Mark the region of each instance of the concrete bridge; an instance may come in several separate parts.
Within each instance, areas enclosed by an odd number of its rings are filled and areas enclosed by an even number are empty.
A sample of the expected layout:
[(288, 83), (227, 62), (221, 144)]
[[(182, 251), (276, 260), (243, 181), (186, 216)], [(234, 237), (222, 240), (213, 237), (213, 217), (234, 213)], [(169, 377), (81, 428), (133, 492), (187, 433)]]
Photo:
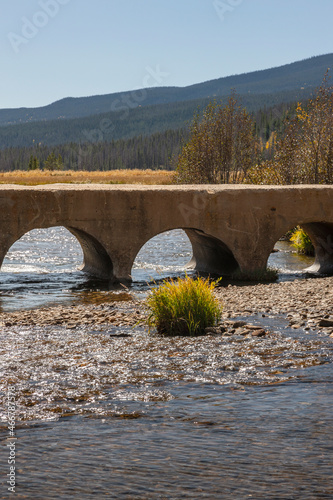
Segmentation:
[(140, 249), (148, 240), (165, 231), (180, 228), (185, 230), (192, 244), (193, 252), (191, 266), (199, 271), (215, 274), (230, 274), (239, 269), (245, 272), (264, 270), (269, 256), (277, 240), (289, 230), (300, 224), (310, 236), (315, 247), (316, 261), (310, 270), (322, 273), (333, 272), (333, 186), (259, 186), (225, 185), (147, 186), (125, 185), (54, 185), (30, 187), (3, 184), (0, 188), (0, 266), (9, 249), (19, 238), (32, 229), (64, 226), (77, 238), (81, 245), (84, 256), (83, 270), (95, 276), (122, 281), (130, 280), (132, 265)]

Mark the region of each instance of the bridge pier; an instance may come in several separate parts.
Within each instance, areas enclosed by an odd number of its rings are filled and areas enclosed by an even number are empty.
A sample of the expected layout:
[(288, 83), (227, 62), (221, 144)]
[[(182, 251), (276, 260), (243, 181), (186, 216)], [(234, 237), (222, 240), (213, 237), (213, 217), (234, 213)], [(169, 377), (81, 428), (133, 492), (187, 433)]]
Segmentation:
[(67, 228), (78, 240), (82, 249), (84, 259), (81, 270), (96, 277), (110, 279), (113, 277), (113, 264), (109, 255), (101, 243), (96, 238), (82, 230), (76, 228), (68, 227)]
[(315, 249), (315, 263), (307, 269), (307, 271), (325, 274), (329, 274), (333, 273), (333, 224), (325, 223), (312, 223), (308, 224), (302, 224), (303, 229), (309, 236)]

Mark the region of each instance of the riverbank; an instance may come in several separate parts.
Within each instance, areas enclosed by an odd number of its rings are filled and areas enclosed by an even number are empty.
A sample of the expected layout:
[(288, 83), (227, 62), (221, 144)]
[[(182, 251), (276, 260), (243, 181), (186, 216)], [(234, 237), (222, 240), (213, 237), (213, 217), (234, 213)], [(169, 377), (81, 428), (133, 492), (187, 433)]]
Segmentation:
[[(277, 283), (246, 285), (230, 285), (216, 289), (215, 294), (223, 304), (223, 321), (229, 321), (238, 317), (250, 317), (255, 314), (268, 315), (286, 315), (290, 325), (294, 329), (303, 328), (307, 330), (314, 330), (321, 331), (333, 337), (333, 276), (323, 278), (314, 278)], [(23, 326), (64, 326), (71, 329), (82, 326), (87, 326), (95, 329), (113, 327), (133, 327), (144, 320), (147, 315), (143, 301), (137, 300), (133, 294), (132, 299), (122, 302), (107, 302), (96, 304), (83, 304), (67, 306), (60, 305), (25, 311), (20, 311), (0, 314), (0, 326), (4, 327)]]

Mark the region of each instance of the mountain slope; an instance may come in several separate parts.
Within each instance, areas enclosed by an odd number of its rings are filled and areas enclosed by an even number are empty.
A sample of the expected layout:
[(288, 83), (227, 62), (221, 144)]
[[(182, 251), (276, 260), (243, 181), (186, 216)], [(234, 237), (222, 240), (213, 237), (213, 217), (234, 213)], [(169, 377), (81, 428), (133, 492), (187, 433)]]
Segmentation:
[[(0, 149), (15, 147), (28, 147), (38, 144), (52, 146), (68, 143), (94, 143), (122, 139), (127, 139), (141, 135), (147, 136), (156, 133), (184, 128), (191, 122), (195, 113), (208, 105), (209, 98), (195, 100), (153, 105), (131, 109), (78, 118), (63, 120), (40, 121), (0, 127)], [(250, 111), (255, 111), (263, 107), (277, 106), (282, 103), (288, 103), (308, 98), (308, 90), (278, 92), (271, 94), (246, 95), (241, 99), (242, 105)]]
[(95, 96), (74, 98), (70, 97), (58, 101), (44, 107), (34, 108), (4, 109), (0, 110), (0, 126), (46, 120), (70, 119), (90, 116), (113, 111), (120, 111), (125, 109), (186, 101), (216, 97), (228, 95), (233, 87), (239, 95), (254, 94), (271, 94), (279, 92), (299, 91), (303, 88), (309, 92), (315, 87), (319, 85), (327, 68), (333, 68), (333, 53), (311, 58), (274, 68), (221, 78), (185, 87), (157, 87), (126, 92)]

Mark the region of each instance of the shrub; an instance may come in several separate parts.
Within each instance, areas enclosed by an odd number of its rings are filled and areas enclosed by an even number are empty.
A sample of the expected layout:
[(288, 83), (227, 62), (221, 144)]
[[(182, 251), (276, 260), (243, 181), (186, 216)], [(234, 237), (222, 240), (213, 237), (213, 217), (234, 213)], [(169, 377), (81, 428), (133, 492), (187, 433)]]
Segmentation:
[(221, 317), (222, 307), (212, 293), (218, 281), (210, 282), (208, 278), (206, 279), (199, 278), (194, 280), (187, 276), (183, 279), (179, 278), (169, 282), (164, 280), (163, 285), (156, 289), (153, 289), (146, 302), (150, 310), (150, 314), (148, 320), (149, 332), (152, 327), (156, 327), (158, 333), (167, 336), (194, 336), (203, 334), (206, 327), (213, 326), (219, 321)]
[(297, 253), (310, 256), (314, 256), (315, 252), (313, 245), (310, 238), (307, 234), (302, 228), (298, 226), (293, 234), (290, 239), (292, 243), (294, 248), (296, 248), (297, 252)]
[(257, 155), (257, 140), (254, 134), (254, 123), (252, 117), (246, 110), (240, 106), (235, 92), (233, 91), (226, 103), (211, 102), (204, 111), (201, 118), (197, 113), (190, 128), (190, 137), (188, 142), (183, 148), (178, 159), (175, 179), (177, 183), (211, 184), (220, 183), (231, 183), (242, 182), (247, 171), (253, 164)]

